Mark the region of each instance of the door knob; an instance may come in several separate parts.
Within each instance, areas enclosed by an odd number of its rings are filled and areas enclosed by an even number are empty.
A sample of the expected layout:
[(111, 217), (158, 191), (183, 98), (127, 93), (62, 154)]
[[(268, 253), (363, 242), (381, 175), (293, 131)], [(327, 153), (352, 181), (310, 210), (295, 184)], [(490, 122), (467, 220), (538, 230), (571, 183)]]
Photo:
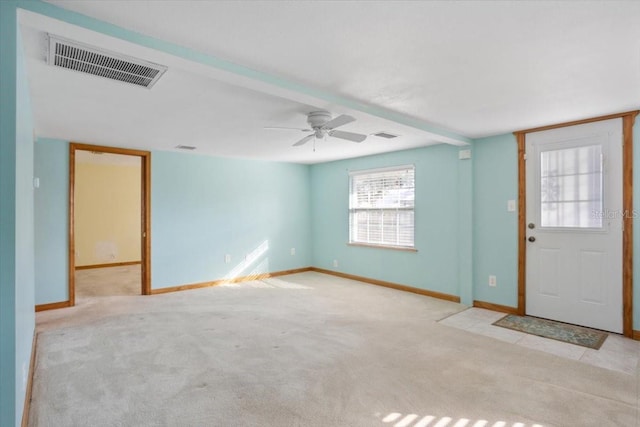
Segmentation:
[(533, 229), (535, 228), (535, 224), (533, 223), (529, 223), (528, 226), (529, 229)]
[(535, 242), (536, 238), (534, 236), (530, 236), (528, 239), (529, 242)]

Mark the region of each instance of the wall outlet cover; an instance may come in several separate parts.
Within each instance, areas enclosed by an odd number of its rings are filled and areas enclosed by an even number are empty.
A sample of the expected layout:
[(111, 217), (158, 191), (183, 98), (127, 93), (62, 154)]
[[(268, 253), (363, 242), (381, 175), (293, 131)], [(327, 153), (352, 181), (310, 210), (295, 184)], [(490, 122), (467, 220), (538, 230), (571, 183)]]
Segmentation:
[(497, 279), (495, 275), (490, 275), (489, 278), (489, 286), (493, 287), (497, 286)]

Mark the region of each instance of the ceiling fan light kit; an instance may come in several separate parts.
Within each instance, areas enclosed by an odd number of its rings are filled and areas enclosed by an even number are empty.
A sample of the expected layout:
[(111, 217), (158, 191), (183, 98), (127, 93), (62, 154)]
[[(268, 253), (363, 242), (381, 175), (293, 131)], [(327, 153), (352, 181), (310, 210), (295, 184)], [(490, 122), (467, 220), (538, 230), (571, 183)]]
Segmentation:
[(327, 111), (315, 111), (307, 114), (307, 122), (311, 129), (304, 129), (280, 127), (267, 127), (264, 129), (279, 130), (299, 130), (305, 132), (313, 132), (293, 144), (293, 146), (301, 146), (314, 139), (323, 139), (327, 137), (333, 137), (359, 143), (366, 139), (367, 135), (339, 130), (336, 130), (336, 128), (355, 121), (354, 117), (347, 115), (341, 115), (332, 119), (331, 114)]

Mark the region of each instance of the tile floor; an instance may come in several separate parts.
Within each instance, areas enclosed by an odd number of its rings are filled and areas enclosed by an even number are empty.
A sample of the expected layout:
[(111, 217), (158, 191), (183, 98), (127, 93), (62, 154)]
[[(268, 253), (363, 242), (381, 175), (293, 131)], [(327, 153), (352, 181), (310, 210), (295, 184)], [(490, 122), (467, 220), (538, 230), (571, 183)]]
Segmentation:
[(504, 313), (478, 308), (470, 308), (439, 321), (441, 324), (522, 346), (554, 354), (558, 356), (576, 360), (599, 367), (617, 371), (632, 375), (636, 374), (640, 357), (640, 341), (635, 341), (616, 334), (610, 334), (599, 350), (592, 349), (524, 333), (492, 325), (492, 323), (505, 316)]

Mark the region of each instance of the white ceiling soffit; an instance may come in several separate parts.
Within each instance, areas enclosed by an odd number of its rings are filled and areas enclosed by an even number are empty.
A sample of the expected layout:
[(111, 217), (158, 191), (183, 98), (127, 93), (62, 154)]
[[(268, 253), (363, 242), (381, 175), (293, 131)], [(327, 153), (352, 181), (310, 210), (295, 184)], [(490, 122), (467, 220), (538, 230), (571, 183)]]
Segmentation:
[[(466, 145), (471, 142), (470, 138), (412, 115), (389, 109), (377, 103), (364, 102), (346, 94), (342, 94), (332, 88), (323, 88), (312, 84), (304, 83), (304, 76), (287, 76), (287, 73), (271, 73), (263, 71), (261, 66), (248, 67), (242, 62), (234, 62), (224, 59), (209, 50), (192, 49), (189, 45), (176, 44), (171, 38), (158, 37), (160, 43), (141, 39), (141, 43), (204, 65), (210, 68), (207, 75), (222, 82), (239, 86), (275, 96), (283, 97), (303, 104), (321, 106), (339, 106), (351, 111), (386, 120), (423, 131), (430, 140), (457, 145)], [(204, 15), (208, 15), (207, 11), (215, 2), (184, 1), (172, 2), (163, 2), (129, 1), (125, 3), (117, 1), (110, 6), (127, 7), (135, 3), (143, 8), (136, 12), (151, 13), (159, 6), (163, 8), (170, 3), (171, 10), (163, 10), (161, 14), (168, 12), (159, 22), (170, 22), (176, 6), (180, 9), (201, 10)], [(295, 61), (305, 61), (309, 59), (320, 68), (324, 67), (323, 61), (331, 61), (332, 58), (308, 57), (309, 51)], [(287, 3), (269, 3), (267, 16), (271, 16), (274, 7), (279, 8)], [(191, 20), (180, 22), (178, 26), (184, 31), (190, 32)], [(59, 6), (73, 10), (78, 4), (62, 1)], [(265, 15), (250, 13), (250, 19), (262, 20)], [(250, 7), (261, 2), (248, 2)], [(258, 39), (259, 45), (263, 46), (265, 41)], [(228, 45), (233, 41), (225, 37)], [(307, 36), (316, 37), (306, 32)], [(122, 28), (133, 28), (126, 25)], [(55, 0), (48, 3), (56, 4)]]
[[(148, 150), (177, 150), (176, 145), (196, 146), (194, 152), (219, 156), (310, 164), (414, 148), (440, 143), (447, 138), (337, 104), (289, 91), (294, 96), (278, 95), (253, 88), (269, 86), (245, 77), (231, 85), (227, 80), (240, 78), (227, 71), (223, 79), (218, 68), (98, 33), (35, 13), (20, 11), (20, 23), (27, 63), (37, 135), (99, 145), (127, 147)], [(73, 40), (165, 65), (169, 68), (162, 79), (149, 91), (46, 65), (46, 33), (58, 34)], [(332, 138), (317, 141), (314, 152), (312, 143), (302, 147), (291, 147), (300, 138), (295, 131), (265, 131), (266, 126), (307, 127), (306, 114), (324, 108), (334, 115), (351, 114), (358, 119), (340, 130), (368, 134), (381, 130), (402, 136), (393, 140), (371, 137), (359, 144)], [(301, 97), (309, 103), (300, 102)]]

